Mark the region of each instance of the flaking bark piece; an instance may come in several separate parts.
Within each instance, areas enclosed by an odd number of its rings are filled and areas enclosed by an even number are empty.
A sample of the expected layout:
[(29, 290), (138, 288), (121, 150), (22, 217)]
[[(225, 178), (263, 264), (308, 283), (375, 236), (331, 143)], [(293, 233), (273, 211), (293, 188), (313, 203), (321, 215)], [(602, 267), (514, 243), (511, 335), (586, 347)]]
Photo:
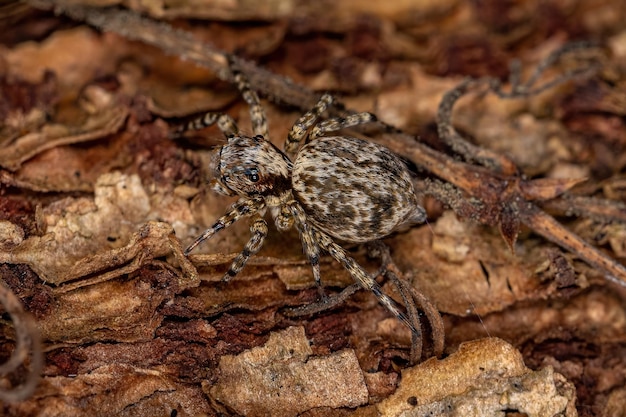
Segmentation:
[(512, 346), (500, 339), (490, 338), (463, 343), (457, 352), (442, 361), (431, 359), (415, 367), (402, 371), (402, 381), (395, 394), (382, 401), (377, 407), (382, 416), (459, 416), (470, 417), (504, 415), (505, 411), (516, 410), (530, 417), (576, 416), (574, 386), (550, 367), (533, 372), (524, 365), (522, 355)]
[[(62, 146), (96, 140), (117, 132), (123, 125), (129, 113), (129, 109), (120, 103), (116, 95), (97, 85), (93, 85), (83, 89), (78, 101), (80, 109), (71, 117), (72, 121), (78, 118), (80, 121), (73, 124), (57, 123), (48, 123), (38, 128), (27, 126), (14, 126), (16, 138), (0, 146), (0, 166), (11, 171), (16, 171), (21, 168), (23, 163), (47, 150)], [(23, 129), (28, 129), (28, 133), (22, 134)]]
[(189, 386), (176, 382), (166, 374), (153, 369), (146, 369), (124, 364), (109, 364), (96, 369), (89, 373), (73, 377), (65, 377), (61, 376), (46, 378), (31, 401), (16, 404), (6, 409), (8, 415), (53, 416), (73, 416), (78, 417), (155, 415), (155, 410), (163, 410), (161, 415), (168, 416), (173, 408), (178, 408), (178, 416), (193, 415), (214, 415), (199, 388)]
[(171, 297), (177, 288), (163, 285), (156, 285), (145, 279), (137, 279), (128, 281), (108, 281), (59, 295), (55, 306), (49, 314), (38, 322), (45, 340), (78, 343), (86, 343), (105, 340), (125, 341), (130, 342), (151, 339), (163, 319), (163, 315), (156, 311), (160, 304)]
[[(391, 241), (395, 259), (400, 269), (413, 275), (413, 286), (425, 294), (440, 311), (459, 316), (464, 316), (476, 314), (482, 315), (505, 309), (522, 299), (541, 299), (555, 292), (556, 286), (540, 282), (533, 274), (539, 263), (551, 261), (544, 253), (535, 254), (529, 245), (517, 251), (523, 256), (513, 254), (502, 241), (499, 235), (481, 226), (462, 221), (451, 211), (447, 211), (429, 228), (415, 229)], [(432, 276), (445, 278), (433, 279)]]
[(57, 124), (44, 126), (40, 132), (30, 133), (19, 138), (9, 146), (5, 147), (0, 154), (0, 166), (13, 171), (19, 169), (23, 162), (47, 150), (60, 146), (96, 140), (118, 131), (124, 123), (129, 111), (123, 107), (112, 107), (90, 117), (80, 126), (73, 127)]
[[(518, 306), (500, 312), (482, 316), (480, 322), (464, 322), (456, 320), (449, 326), (446, 339), (450, 347), (465, 341), (483, 337), (487, 334), (494, 337), (502, 338), (518, 346), (546, 343), (546, 340), (563, 340), (566, 344), (578, 339), (582, 344), (597, 345), (615, 343), (623, 343), (626, 337), (626, 312), (624, 308), (624, 297), (617, 291), (610, 289), (603, 289), (599, 291), (588, 291), (571, 298), (555, 301), (553, 298), (543, 302), (536, 301), (526, 306)], [(540, 351), (541, 359), (545, 359), (546, 351)]]
[(7, 252), (0, 252), (0, 262), (15, 264), (28, 264), (46, 283), (59, 285), (68, 284), (58, 291), (69, 291), (79, 287), (109, 280), (135, 271), (146, 261), (171, 254), (176, 257), (191, 285), (197, 282), (197, 272), (183, 254), (179, 243), (173, 235), (172, 225), (160, 222), (145, 222), (150, 212), (156, 210), (151, 207), (149, 198), (137, 176), (127, 176), (120, 173), (111, 173), (103, 176), (97, 181), (94, 199), (68, 199), (48, 208), (44, 218), (48, 224), (46, 233), (42, 236), (32, 236)]
[(179, 263), (187, 282), (179, 281), (180, 287), (194, 287), (199, 283), (197, 271), (184, 255), (180, 243), (173, 235), (173, 228), (166, 223), (152, 221), (145, 224), (133, 235), (128, 245), (122, 248), (112, 250), (83, 258), (75, 264), (68, 275), (70, 277), (81, 277), (77, 281), (65, 284), (57, 289), (57, 293), (65, 293), (83, 287), (105, 282), (120, 276), (133, 273), (143, 265), (149, 263), (152, 259), (173, 254)]
[(293, 327), (272, 334), (264, 346), (251, 349), (236, 356), (223, 356), (220, 361), (218, 370), (220, 374), (217, 383), (205, 390), (212, 399), (241, 415), (249, 417), (271, 415), (277, 417), (294, 416), (317, 407), (355, 407), (368, 403), (368, 393), (364, 378), (353, 350), (345, 350), (321, 357), (310, 357), (312, 352), (302, 327)]

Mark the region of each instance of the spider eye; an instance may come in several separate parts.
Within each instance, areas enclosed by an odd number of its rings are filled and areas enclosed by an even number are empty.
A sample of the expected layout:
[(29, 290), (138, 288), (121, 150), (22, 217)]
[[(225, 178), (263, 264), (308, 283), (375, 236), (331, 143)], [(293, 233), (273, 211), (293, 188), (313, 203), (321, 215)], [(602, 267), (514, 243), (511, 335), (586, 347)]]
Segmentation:
[(244, 173), (249, 181), (256, 183), (259, 179), (258, 169), (254, 168), (249, 168), (244, 171)]

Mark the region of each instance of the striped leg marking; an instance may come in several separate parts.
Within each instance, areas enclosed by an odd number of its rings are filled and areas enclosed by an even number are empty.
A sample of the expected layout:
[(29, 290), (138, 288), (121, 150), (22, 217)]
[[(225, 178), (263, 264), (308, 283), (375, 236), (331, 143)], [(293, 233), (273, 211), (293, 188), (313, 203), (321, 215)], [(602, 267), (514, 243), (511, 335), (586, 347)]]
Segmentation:
[(322, 248), (328, 252), (333, 258), (343, 265), (362, 288), (372, 291), (382, 305), (390, 312), (401, 321), (415, 334), (421, 334), (421, 331), (415, 328), (414, 323), (401, 310), (397, 303), (383, 292), (380, 286), (366, 271), (362, 269), (354, 259), (347, 255), (344, 249), (333, 241), (328, 235), (315, 229), (314, 235)]
[(255, 199), (241, 199), (232, 205), (225, 215), (219, 218), (212, 227), (209, 228), (192, 243), (183, 253), (187, 255), (197, 246), (204, 241), (211, 238), (215, 233), (228, 227), (234, 223), (242, 217), (251, 216), (263, 209), (265, 207), (265, 203), (262, 197)]
[(265, 239), (268, 233), (268, 226), (265, 220), (261, 216), (257, 215), (250, 228), (252, 235), (242, 251), (233, 261), (229, 269), (221, 280), (227, 282), (243, 269), (249, 258), (253, 255), (259, 252), (263, 245)]
[(290, 206), (292, 214), (299, 232), (304, 252), (308, 259), (312, 267), (314, 279), (322, 300), (326, 298), (322, 287), (319, 261), (320, 257), (320, 251), (319, 246), (315, 238), (312, 227), (306, 218), (305, 214), (299, 205), (293, 204)]
[(233, 71), (236, 84), (244, 99), (249, 106), (252, 126), (254, 135), (260, 135), (269, 141), (269, 133), (266, 115), (257, 93), (252, 89), (245, 75), (235, 69), (230, 69)]
[(332, 118), (323, 121), (316, 125), (310, 132), (309, 139), (312, 140), (327, 133), (363, 124), (378, 121), (375, 115), (367, 112), (363, 112), (342, 117)]
[(334, 99), (331, 94), (324, 94), (314, 108), (309, 111), (299, 118), (292, 127), (287, 137), (284, 147), (286, 152), (290, 154), (294, 154), (298, 148), (299, 144), (307, 134), (307, 130), (313, 125), (320, 116), (332, 103)]
[(238, 133), (238, 128), (234, 120), (228, 114), (220, 113), (210, 112), (190, 121), (176, 129), (173, 136), (178, 137), (187, 131), (191, 131), (200, 130), (216, 124), (222, 133), (228, 138), (234, 136)]

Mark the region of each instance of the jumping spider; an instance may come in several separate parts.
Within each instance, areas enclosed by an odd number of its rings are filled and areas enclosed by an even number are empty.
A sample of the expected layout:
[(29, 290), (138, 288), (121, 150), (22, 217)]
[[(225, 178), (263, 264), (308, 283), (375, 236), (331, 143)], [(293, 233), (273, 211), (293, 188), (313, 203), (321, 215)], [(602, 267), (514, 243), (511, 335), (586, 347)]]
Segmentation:
[[(352, 114), (343, 118), (331, 118), (316, 124), (319, 117), (333, 102), (332, 95), (324, 94), (314, 108), (299, 118), (293, 126), (285, 142), (285, 153), (270, 143), (266, 117), (256, 92), (251, 89), (246, 78), (240, 73), (234, 72), (237, 87), (250, 108), (253, 136), (241, 135), (232, 117), (222, 113), (209, 113), (182, 126), (176, 133), (204, 128), (216, 123), (227, 139), (227, 143), (218, 149), (212, 161), (215, 179), (211, 183), (214, 190), (222, 195), (242, 197), (231, 208), (185, 250), (187, 255), (199, 244), (243, 217), (252, 217), (251, 237), (240, 254), (235, 258), (223, 280), (228, 281), (242, 269), (249, 258), (260, 250), (269, 229), (263, 217), (268, 207), (278, 230), (286, 230), (295, 225), (299, 232), (304, 252), (312, 266), (314, 279), (321, 293), (319, 258), (321, 248), (346, 268), (359, 285), (373, 292), (383, 306), (408, 326), (415, 334), (419, 331), (390, 297), (383, 293), (379, 285), (334, 239), (352, 243), (361, 243), (381, 239), (403, 225), (424, 222), (427, 214), (419, 204), (412, 184), (410, 174), (403, 162), (385, 147), (352, 137), (344, 136), (323, 136), (328, 133), (377, 120), (371, 113)], [(297, 151), (301, 141), (309, 136), (304, 145)], [(288, 155), (296, 156), (292, 163)]]

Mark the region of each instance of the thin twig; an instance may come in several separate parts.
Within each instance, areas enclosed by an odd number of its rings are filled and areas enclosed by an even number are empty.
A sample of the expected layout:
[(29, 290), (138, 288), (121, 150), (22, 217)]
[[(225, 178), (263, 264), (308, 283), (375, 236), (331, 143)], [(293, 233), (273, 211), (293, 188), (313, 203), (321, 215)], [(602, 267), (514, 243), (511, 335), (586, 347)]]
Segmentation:
[(32, 395), (39, 381), (44, 362), (41, 342), (38, 329), (35, 320), (31, 315), (24, 311), (21, 302), (2, 280), (0, 280), (0, 302), (10, 317), (15, 330), (16, 340), (16, 346), (9, 359), (0, 366), (0, 376), (16, 372), (28, 358), (30, 352), (30, 365), (27, 373), (21, 376), (22, 383), (10, 390), (0, 390), (0, 400), (8, 402), (22, 401)]

